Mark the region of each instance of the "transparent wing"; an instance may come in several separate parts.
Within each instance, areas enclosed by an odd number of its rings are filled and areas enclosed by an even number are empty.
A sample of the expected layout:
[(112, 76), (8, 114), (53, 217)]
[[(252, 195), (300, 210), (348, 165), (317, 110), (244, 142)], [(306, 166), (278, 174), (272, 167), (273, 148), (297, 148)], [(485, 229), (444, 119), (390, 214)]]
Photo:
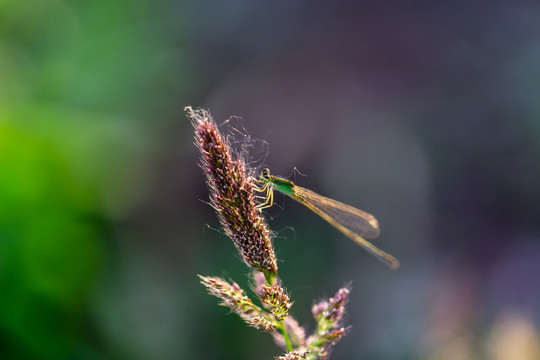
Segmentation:
[(380, 233), (378, 222), (374, 216), (368, 213), (356, 208), (326, 197), (320, 195), (310, 190), (295, 185), (294, 193), (300, 198), (308, 202), (326, 214), (336, 222), (354, 233), (366, 238), (371, 239), (378, 237)]
[(370, 253), (390, 268), (395, 269), (400, 266), (399, 261), (389, 254), (379, 249), (363, 238), (376, 238), (379, 234), (379, 228), (377, 220), (371, 215), (353, 207), (322, 196), (316, 193), (301, 187), (295, 186), (293, 193), (289, 195), (306, 206)]

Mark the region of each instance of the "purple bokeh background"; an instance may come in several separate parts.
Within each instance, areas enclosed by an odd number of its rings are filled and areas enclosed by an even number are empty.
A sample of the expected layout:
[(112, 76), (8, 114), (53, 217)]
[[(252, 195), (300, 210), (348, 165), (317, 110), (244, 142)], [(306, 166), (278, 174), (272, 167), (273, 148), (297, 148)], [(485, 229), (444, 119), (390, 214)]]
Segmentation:
[[(274, 237), (280, 275), (294, 302), (292, 313), (312, 331), (311, 304), (349, 282), (353, 285), (346, 318), (351, 330), (336, 347), (331, 359), (540, 359), (540, 21), (540, 4), (530, 1), (311, 2), (195, 1), (129, 1), (86, 3), (48, 0), (40, 2), (5, 2), (0, 8), (0, 172), (0, 322), (0, 357), (8, 359), (270, 359), (280, 354), (270, 337), (246, 326), (206, 294), (196, 275), (227, 276), (247, 288), (246, 269), (230, 240), (217, 230), (218, 220), (210, 207), (191, 127), (182, 108), (187, 105), (208, 108), (226, 134), (232, 125), (254, 138), (254, 168), (269, 167), (274, 174), (290, 177), (295, 183), (374, 214), (380, 222), (382, 236), (373, 243), (401, 260), (401, 269), (390, 271), (348, 239), (296, 202), (276, 194), (276, 206), (266, 211)], [(85, 227), (71, 226), (74, 218)]]

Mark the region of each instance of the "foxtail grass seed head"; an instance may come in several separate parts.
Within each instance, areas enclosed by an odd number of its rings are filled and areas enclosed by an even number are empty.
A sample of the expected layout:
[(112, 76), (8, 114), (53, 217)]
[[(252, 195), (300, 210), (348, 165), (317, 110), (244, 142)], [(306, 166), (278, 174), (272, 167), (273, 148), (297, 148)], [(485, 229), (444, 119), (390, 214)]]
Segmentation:
[(276, 322), (268, 320), (266, 317), (260, 316), (254, 316), (247, 321), (249, 325), (257, 329), (264, 330), (262, 331), (268, 332), (272, 332), (276, 330), (277, 326)]
[(239, 251), (247, 265), (259, 271), (263, 272), (268, 279), (273, 279), (277, 273), (277, 265), (267, 225), (257, 209), (251, 180), (246, 173), (246, 164), (239, 158), (233, 159), (232, 151), (218, 130), (209, 112), (202, 109), (193, 110), (190, 106), (185, 109), (195, 129), (195, 142), (201, 153), (201, 166), (205, 172), (210, 193), (210, 201), (213, 208), (217, 211), (219, 220), (227, 236), (231, 238), (235, 246)]
[(323, 300), (317, 304), (313, 305), (312, 310), (315, 319), (319, 320), (325, 320), (330, 321), (336, 324), (340, 322), (343, 314), (345, 310), (345, 305), (347, 301), (350, 290), (347, 288), (341, 288), (334, 296), (327, 300)]
[(307, 347), (313, 352), (310, 356), (314, 359), (326, 359), (332, 346), (346, 333), (346, 328), (342, 327), (342, 320), (349, 293), (349, 288), (341, 288), (334, 296), (327, 300), (322, 301), (312, 307), (312, 312), (317, 322), (317, 328), (314, 334), (309, 337), (307, 341)]
[(238, 284), (234, 282), (232, 284), (218, 277), (207, 277), (199, 275), (201, 282), (207, 289), (210, 294), (221, 299), (220, 305), (228, 307), (239, 315), (249, 317), (249, 315), (257, 311), (257, 306), (252, 303), (251, 299), (248, 298)]
[(221, 299), (220, 305), (227, 307), (237, 314), (249, 325), (258, 329), (269, 332), (274, 331), (278, 324), (274, 317), (268, 314), (259, 307), (254, 304), (245, 294), (238, 284), (234, 282), (230, 283), (218, 277), (206, 277), (199, 275), (201, 282), (207, 289), (210, 294)]
[(270, 285), (263, 285), (259, 295), (261, 301), (271, 312), (278, 321), (283, 321), (287, 316), (292, 306), (289, 296), (285, 293), (283, 288), (279, 284)]
[(346, 331), (347, 330), (343, 327), (342, 327), (338, 329), (334, 329), (328, 332), (326, 336), (331, 343), (334, 344), (340, 339), (342, 338)]

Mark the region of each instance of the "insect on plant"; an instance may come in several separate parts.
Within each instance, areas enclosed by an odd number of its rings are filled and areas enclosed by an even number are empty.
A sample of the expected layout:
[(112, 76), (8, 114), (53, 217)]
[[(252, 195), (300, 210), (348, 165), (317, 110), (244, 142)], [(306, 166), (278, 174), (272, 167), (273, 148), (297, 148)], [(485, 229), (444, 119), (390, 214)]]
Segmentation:
[(260, 210), (273, 206), (273, 191), (277, 190), (302, 204), (325, 220), (390, 268), (395, 269), (399, 267), (399, 261), (389, 254), (379, 249), (364, 238), (372, 239), (378, 237), (380, 233), (378, 222), (374, 216), (356, 208), (326, 197), (320, 195), (308, 189), (298, 186), (291, 181), (281, 177), (271, 175), (269, 169), (266, 168), (262, 170), (259, 179), (253, 180), (261, 186), (254, 185), (254, 189), (258, 192), (266, 194), (260, 198), (265, 200), (256, 207)]
[(277, 345), (287, 352), (275, 360), (327, 360), (333, 347), (349, 330), (344, 325), (344, 314), (350, 291), (349, 286), (342, 287), (331, 297), (317, 302), (310, 308), (316, 324), (311, 335), (306, 336), (306, 331), (291, 314), (293, 303), (283, 284), (278, 272), (278, 265), (272, 242), (272, 236), (261, 210), (273, 205), (273, 191), (277, 190), (300, 202), (378, 258), (391, 268), (397, 268), (400, 264), (394, 257), (378, 249), (363, 238), (375, 238), (380, 234), (377, 220), (371, 215), (355, 208), (317, 194), (283, 178), (271, 175), (268, 169), (263, 170), (258, 180), (249, 176), (249, 168), (242, 153), (236, 153), (219, 131), (209, 112), (205, 110), (186, 107), (187, 114), (195, 129), (195, 143), (201, 152), (201, 166), (205, 174), (210, 195), (210, 204), (216, 211), (222, 228), (241, 255), (244, 262), (250, 269), (250, 277), (253, 282), (253, 291), (260, 304), (255, 303), (236, 282), (218, 277), (199, 275), (200, 281), (210, 294), (220, 299), (220, 304), (235, 313), (249, 326), (271, 334)]

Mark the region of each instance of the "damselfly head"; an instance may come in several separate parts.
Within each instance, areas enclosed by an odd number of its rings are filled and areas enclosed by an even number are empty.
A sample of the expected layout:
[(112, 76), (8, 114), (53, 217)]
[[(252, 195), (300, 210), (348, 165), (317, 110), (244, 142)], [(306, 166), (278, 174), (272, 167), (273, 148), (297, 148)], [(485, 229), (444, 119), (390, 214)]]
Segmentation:
[(267, 168), (263, 169), (261, 172), (260, 178), (261, 176), (261, 180), (268, 181), (271, 179), (270, 170)]

